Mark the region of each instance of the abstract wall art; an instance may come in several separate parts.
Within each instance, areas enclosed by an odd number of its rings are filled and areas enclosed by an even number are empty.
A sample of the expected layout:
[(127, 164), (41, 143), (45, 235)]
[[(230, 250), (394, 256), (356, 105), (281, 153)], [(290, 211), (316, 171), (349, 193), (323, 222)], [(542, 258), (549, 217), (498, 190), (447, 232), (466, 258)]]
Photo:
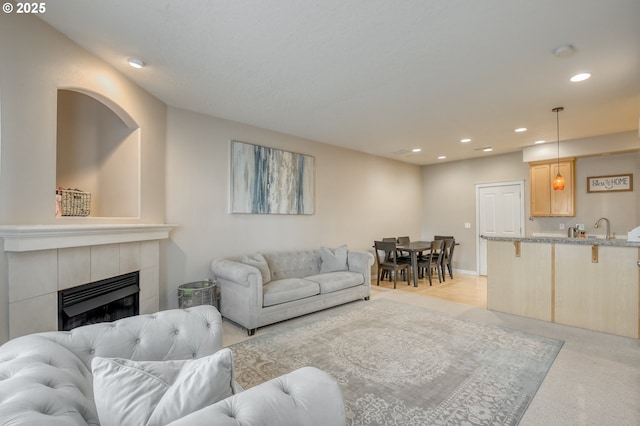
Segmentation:
[(231, 141), (231, 170), (230, 213), (266, 214), (314, 214), (314, 157), (272, 148), (236, 141)]

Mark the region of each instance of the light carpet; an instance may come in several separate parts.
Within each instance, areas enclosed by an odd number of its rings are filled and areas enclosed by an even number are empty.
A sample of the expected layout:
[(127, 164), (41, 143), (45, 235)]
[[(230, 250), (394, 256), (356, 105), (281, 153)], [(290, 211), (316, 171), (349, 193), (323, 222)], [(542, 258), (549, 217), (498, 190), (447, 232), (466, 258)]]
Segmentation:
[(311, 365), (330, 373), (340, 385), (345, 402), (347, 425), (517, 425), (562, 346), (561, 341), (500, 327), (461, 320), (423, 308), (388, 300), (380, 299), (366, 302), (356, 302), (309, 316), (305, 321), (231, 346), (234, 356), (236, 379), (243, 387), (248, 388), (301, 367)]

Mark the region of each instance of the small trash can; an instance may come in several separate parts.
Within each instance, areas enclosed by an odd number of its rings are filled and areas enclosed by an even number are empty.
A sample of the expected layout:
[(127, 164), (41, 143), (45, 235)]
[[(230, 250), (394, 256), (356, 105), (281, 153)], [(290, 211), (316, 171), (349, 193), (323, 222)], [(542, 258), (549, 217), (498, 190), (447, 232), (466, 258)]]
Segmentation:
[(183, 284), (178, 287), (178, 307), (182, 309), (200, 305), (211, 305), (219, 309), (218, 300), (217, 283), (210, 279), (204, 279), (206, 280)]

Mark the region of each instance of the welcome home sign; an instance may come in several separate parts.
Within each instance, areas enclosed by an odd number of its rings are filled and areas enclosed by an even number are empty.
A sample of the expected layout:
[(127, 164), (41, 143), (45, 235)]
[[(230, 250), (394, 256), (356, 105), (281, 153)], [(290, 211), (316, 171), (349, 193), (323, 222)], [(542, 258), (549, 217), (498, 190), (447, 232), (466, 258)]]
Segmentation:
[(621, 174), (619, 175), (600, 176), (592, 177), (587, 177), (587, 193), (600, 192), (608, 192), (631, 191), (633, 190), (633, 174)]

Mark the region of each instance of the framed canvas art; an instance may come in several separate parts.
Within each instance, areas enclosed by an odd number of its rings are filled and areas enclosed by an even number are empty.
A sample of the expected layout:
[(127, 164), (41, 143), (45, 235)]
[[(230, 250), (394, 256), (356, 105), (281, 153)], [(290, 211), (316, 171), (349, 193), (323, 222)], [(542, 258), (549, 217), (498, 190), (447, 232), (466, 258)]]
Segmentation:
[(231, 168), (230, 213), (266, 214), (299, 214), (308, 215), (314, 213), (314, 157), (273, 148), (256, 145), (238, 141), (231, 141)]

